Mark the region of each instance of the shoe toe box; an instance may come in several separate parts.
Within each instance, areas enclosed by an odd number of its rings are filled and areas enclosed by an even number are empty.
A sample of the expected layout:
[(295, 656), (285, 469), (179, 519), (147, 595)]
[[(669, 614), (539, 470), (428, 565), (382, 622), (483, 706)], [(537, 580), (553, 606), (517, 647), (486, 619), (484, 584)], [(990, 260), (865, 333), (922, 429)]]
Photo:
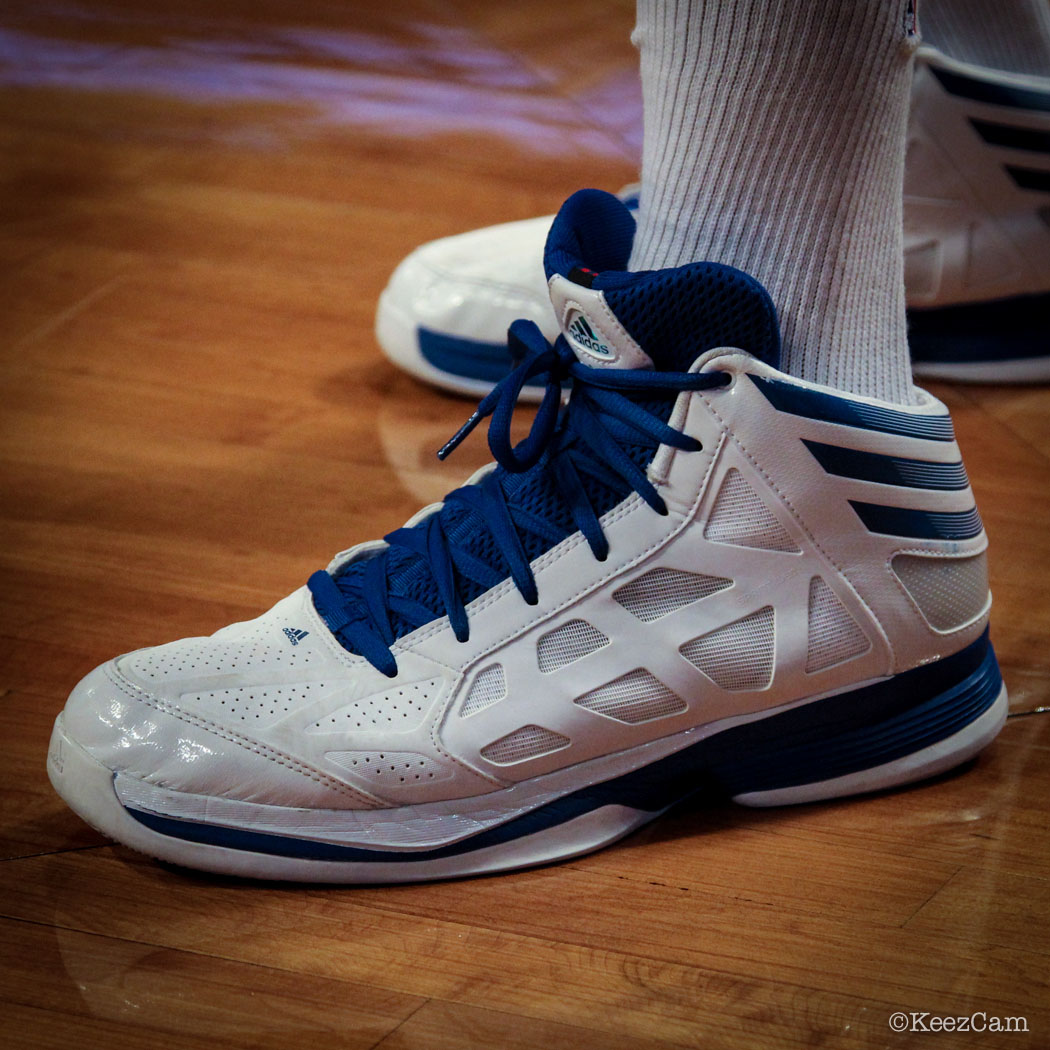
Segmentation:
[(542, 262), (543, 244), (550, 218), (489, 228), (431, 242), (409, 254), (396, 269), (383, 295), (386, 306), (413, 320), (415, 325), (446, 336), (495, 343), (505, 342), (508, 325), (518, 317), (533, 320), (552, 336), (557, 329), (550, 305)]
[(298, 593), (255, 621), (228, 627), (207, 638), (190, 638), (126, 654), (95, 669), (74, 688), (62, 715), (65, 734), (99, 763), (116, 773), (182, 792), (282, 805), (341, 806), (372, 805), (373, 800), (321, 766), (323, 758), (306, 750), (301, 727), (316, 702), (352, 687), (355, 678), (368, 674), (345, 653), (341, 659), (317, 639), (322, 632), (302, 616), (306, 599)]

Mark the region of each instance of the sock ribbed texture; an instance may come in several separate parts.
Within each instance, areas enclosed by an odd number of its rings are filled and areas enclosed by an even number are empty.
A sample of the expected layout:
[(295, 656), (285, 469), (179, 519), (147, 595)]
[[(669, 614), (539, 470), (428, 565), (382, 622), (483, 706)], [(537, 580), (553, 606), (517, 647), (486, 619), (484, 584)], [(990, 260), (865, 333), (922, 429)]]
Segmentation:
[(969, 63), (1004, 71), (1048, 77), (1050, 73), (1050, 2), (1044, 0), (970, 0), (922, 0), (920, 25), (923, 40), (950, 57)]
[(640, 48), (644, 117), (641, 206), (630, 269), (660, 268), (703, 259), (733, 265), (753, 275), (767, 287), (778, 310), (784, 343), (783, 368), (792, 375), (856, 393), (906, 403), (913, 398), (906, 336), (902, 232), (903, 167), (912, 57), (918, 39), (907, 29), (908, 0), (812, 0), (803, 4), (764, 0), (639, 0), (634, 43)]

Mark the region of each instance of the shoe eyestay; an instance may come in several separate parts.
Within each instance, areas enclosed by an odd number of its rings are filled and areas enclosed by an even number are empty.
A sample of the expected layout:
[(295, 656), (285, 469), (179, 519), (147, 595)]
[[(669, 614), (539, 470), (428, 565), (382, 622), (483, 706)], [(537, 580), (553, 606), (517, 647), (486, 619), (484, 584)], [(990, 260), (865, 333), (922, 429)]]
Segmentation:
[[(445, 615), (458, 641), (468, 641), (470, 628), (460, 581), (467, 579), (487, 590), (509, 576), (528, 605), (538, 604), (537, 586), (522, 539), (523, 531), (541, 537), (552, 546), (565, 537), (565, 531), (536, 510), (508, 502), (505, 484), (509, 476), (544, 470), (596, 559), (604, 562), (610, 548), (584, 480), (587, 476), (626, 497), (633, 490), (658, 514), (667, 515), (667, 505), (624, 445), (655, 450), (661, 443), (686, 452), (701, 450), (701, 442), (669, 425), (653, 411), (653, 399), (665, 404), (680, 392), (722, 388), (733, 382), (729, 372), (680, 372), (592, 367), (579, 362), (563, 335), (551, 345), (532, 321), (515, 321), (508, 333), (512, 355), (521, 362), (484, 398), (466, 422), (437, 454), (444, 460), (489, 415), (488, 444), (498, 466), (477, 483), (453, 490), (445, 497), (442, 508), (415, 526), (399, 528), (383, 537), (389, 546), (364, 562), (359, 572), (335, 577), (321, 569), (307, 581), (317, 611), (341, 644), (393, 679), (398, 671), (391, 648), (400, 633), (394, 625), (414, 629)], [(390, 588), (392, 552), (407, 552), (424, 563), (433, 581), (438, 608)], [(475, 546), (451, 534), (443, 509), (458, 506), (473, 512), (490, 534), (499, 565), (479, 556)], [(523, 385), (539, 376), (545, 378), (545, 392), (527, 437), (516, 446), (511, 443), (511, 423)], [(573, 383), (567, 405), (562, 405), (563, 390), (569, 380)]]

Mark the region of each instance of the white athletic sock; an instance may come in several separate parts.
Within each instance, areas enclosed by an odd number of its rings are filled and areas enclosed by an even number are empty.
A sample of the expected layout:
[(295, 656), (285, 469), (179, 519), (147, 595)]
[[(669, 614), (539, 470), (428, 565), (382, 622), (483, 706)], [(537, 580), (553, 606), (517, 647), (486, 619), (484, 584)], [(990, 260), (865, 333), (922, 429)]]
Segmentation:
[(638, 20), (633, 40), (640, 49), (644, 115), (641, 206), (631, 269), (663, 268), (701, 259), (732, 264), (764, 283), (778, 309), (784, 342), (783, 366), (791, 375), (861, 394), (907, 403), (913, 396), (907, 347), (902, 257), (902, 184), (912, 56), (917, 42), (909, 0), (810, 0), (804, 4), (773, 0), (638, 0)]
[(1046, 0), (958, 0), (923, 0), (920, 10), (920, 29), (923, 40), (956, 60), (1004, 71), (1050, 77), (1050, 2)]

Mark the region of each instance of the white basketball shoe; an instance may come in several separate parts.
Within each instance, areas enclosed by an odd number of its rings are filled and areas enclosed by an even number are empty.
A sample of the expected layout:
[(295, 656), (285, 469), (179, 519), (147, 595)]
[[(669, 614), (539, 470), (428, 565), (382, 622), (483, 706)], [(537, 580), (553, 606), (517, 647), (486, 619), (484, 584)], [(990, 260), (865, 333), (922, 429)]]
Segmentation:
[[(912, 358), (916, 374), (957, 381), (1002, 382), (1050, 381), (1050, 80), (1001, 73), (952, 61), (931, 48), (922, 48), (917, 56), (905, 186), (905, 256)], [(553, 215), (447, 237), (421, 246), (398, 266), (380, 299), (376, 323), (377, 340), (390, 359), (414, 375), (455, 392), (482, 394), (511, 368), (505, 331), (516, 317), (532, 319), (551, 340), (559, 330), (548, 299), (542, 249)], [(543, 392), (536, 386), (524, 394), (536, 398)], [(626, 191), (636, 205), (637, 187)]]
[[(634, 220), (616, 197), (591, 190), (570, 197), (552, 228), (545, 259), (559, 335), (552, 347), (528, 321), (513, 326), (510, 342), (523, 361), (489, 395), (447, 449), (489, 413), (494, 464), (383, 540), (351, 548), (259, 619), (198, 637), (127, 654), (93, 671), (76, 688), (54, 728), (48, 767), (56, 790), (87, 822), (126, 845), (176, 864), (237, 875), (332, 882), (411, 881), (502, 870), (575, 856), (612, 842), (696, 791), (717, 791), (751, 806), (796, 803), (891, 787), (940, 773), (972, 757), (995, 737), (1006, 714), (1006, 695), (988, 638), (986, 540), (944, 405), (921, 392), (915, 406), (891, 405), (803, 382), (779, 372), (776, 310), (758, 282), (731, 268), (704, 262), (652, 273), (626, 273)], [(538, 377), (547, 391), (528, 439), (512, 448), (509, 421), (522, 384)], [(561, 385), (571, 378), (571, 399), (561, 408)]]

